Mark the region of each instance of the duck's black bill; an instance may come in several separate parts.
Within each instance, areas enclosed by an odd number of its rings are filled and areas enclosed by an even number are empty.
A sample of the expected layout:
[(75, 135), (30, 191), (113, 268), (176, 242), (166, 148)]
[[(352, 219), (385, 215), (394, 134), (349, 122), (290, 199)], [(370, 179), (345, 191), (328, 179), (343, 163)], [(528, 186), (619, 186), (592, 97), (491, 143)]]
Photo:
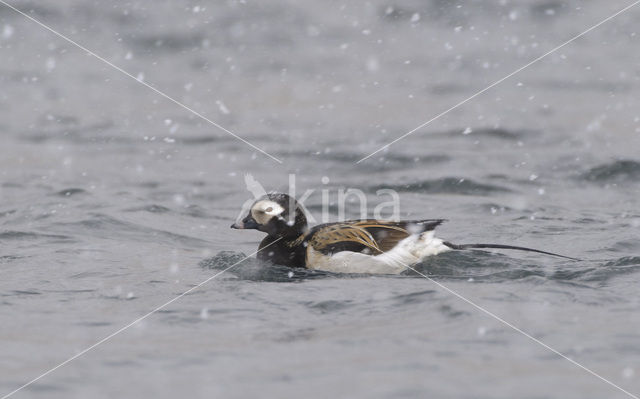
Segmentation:
[(236, 222), (231, 225), (230, 227), (234, 229), (258, 229), (259, 225), (258, 224), (251, 216), (247, 216), (241, 221)]

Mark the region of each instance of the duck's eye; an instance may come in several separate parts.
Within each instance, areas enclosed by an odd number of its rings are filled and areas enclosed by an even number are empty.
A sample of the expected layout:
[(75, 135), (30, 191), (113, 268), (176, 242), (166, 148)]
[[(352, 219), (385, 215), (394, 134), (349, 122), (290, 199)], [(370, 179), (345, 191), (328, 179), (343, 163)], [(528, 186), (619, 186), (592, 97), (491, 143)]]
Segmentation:
[(271, 207), (269, 207), (265, 209), (265, 212), (272, 212), (273, 210), (273, 208)]

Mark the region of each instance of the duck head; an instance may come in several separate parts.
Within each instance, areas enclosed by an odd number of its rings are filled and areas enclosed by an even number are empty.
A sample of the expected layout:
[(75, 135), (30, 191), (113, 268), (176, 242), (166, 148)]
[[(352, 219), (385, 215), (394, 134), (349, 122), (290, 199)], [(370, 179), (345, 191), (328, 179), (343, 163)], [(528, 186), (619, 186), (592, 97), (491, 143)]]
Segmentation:
[(240, 221), (236, 222), (230, 226), (235, 229), (255, 229), (266, 233), (271, 236), (278, 237), (296, 237), (306, 232), (308, 227), (305, 215), (301, 205), (293, 198), (286, 194), (280, 193), (270, 193), (256, 200), (251, 207), (248, 214)]

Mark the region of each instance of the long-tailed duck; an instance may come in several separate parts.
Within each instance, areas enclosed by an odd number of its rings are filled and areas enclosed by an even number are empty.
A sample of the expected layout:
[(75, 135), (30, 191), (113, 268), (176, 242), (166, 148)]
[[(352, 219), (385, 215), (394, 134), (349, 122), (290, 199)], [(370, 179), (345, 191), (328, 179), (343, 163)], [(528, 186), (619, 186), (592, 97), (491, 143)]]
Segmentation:
[(470, 244), (456, 245), (434, 237), (434, 231), (445, 219), (414, 220), (397, 222), (368, 219), (323, 224), (309, 228), (303, 209), (295, 199), (286, 194), (272, 193), (264, 196), (255, 201), (246, 217), (230, 226), (235, 229), (256, 229), (268, 234), (259, 245), (258, 259), (271, 261), (275, 264), (341, 273), (371, 273), (394, 274), (403, 272), (426, 257), (452, 250), (483, 248), (511, 249), (529, 251), (576, 260), (578, 259), (530, 248), (496, 244)]

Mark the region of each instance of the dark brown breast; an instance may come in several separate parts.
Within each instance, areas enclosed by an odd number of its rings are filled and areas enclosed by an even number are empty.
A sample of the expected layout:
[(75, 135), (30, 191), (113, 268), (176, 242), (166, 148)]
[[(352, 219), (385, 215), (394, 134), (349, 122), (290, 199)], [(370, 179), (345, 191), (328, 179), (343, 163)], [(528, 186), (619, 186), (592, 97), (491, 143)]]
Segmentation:
[[(278, 237), (268, 236), (259, 244), (259, 251), (257, 254), (257, 259), (264, 261), (268, 261), (275, 264), (292, 267), (306, 267), (305, 262), (305, 248), (302, 244), (302, 240), (295, 242), (291, 240), (283, 239), (278, 240)], [(265, 248), (268, 244), (273, 244), (266, 248)]]

